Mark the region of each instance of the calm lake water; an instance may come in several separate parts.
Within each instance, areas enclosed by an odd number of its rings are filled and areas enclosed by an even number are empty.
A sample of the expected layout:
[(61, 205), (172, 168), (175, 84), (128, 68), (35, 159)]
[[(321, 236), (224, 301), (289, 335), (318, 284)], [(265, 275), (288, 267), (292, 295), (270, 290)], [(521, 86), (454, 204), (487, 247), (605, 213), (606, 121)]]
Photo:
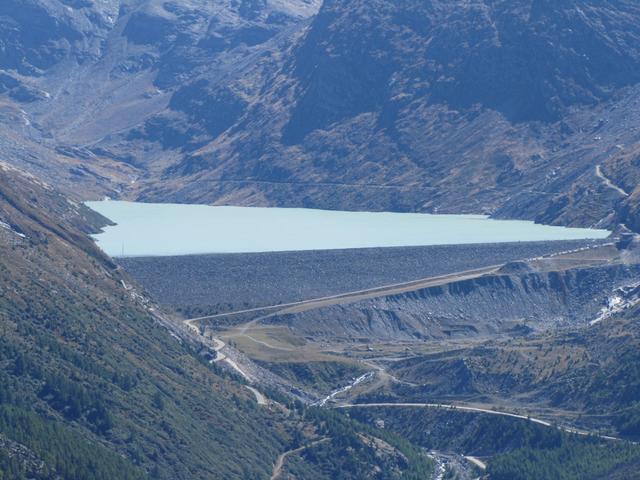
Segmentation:
[(87, 202), (89, 207), (110, 219), (118, 225), (105, 228), (105, 232), (94, 236), (99, 246), (111, 256), (160, 256), (194, 254), (316, 250), (378, 247), (433, 245), (588, 239), (606, 238), (610, 232), (603, 230), (569, 228), (538, 225), (532, 222), (493, 220), (481, 215), (437, 215), (406, 213), (349, 212), (303, 209), (236, 207), (217, 207), (201, 205), (154, 204), (114, 201)]

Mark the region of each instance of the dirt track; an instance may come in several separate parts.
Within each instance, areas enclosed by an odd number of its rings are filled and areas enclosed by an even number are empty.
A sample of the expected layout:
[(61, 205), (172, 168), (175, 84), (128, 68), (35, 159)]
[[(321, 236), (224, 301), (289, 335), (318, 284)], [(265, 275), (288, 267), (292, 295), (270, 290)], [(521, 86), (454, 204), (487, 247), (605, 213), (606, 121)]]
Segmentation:
[[(236, 311), (208, 316), (189, 319), (185, 321), (190, 326), (200, 321), (233, 316), (241, 314), (262, 312), (266, 314), (259, 318), (266, 318), (278, 314), (297, 313), (330, 305), (352, 303), (371, 298), (399, 294), (457, 281), (475, 278), (487, 274), (495, 273), (502, 265), (493, 265), (482, 268), (462, 271), (440, 276), (429, 277), (409, 282), (388, 285), (329, 296), (289, 303)], [(248, 323), (253, 323), (258, 319), (255, 319)]]
[(396, 408), (400, 407), (419, 408), (428, 408), (447, 409), (453, 411), (458, 411), (489, 414), (509, 417), (524, 420), (547, 427), (556, 428), (567, 433), (584, 436), (591, 436), (605, 440), (616, 441), (626, 441), (626, 440), (611, 436), (603, 435), (574, 428), (555, 425), (550, 422), (541, 419), (509, 412), (460, 405), (444, 404), (422, 403), (404, 403), (377, 403), (336, 405), (334, 408), (342, 409), (359, 408)]
[(275, 480), (279, 477), (282, 472), (282, 469), (287, 456), (298, 453), (306, 449), (329, 440), (329, 438), (324, 438), (313, 442), (307, 445), (285, 452), (278, 457), (271, 476), (269, 480)]

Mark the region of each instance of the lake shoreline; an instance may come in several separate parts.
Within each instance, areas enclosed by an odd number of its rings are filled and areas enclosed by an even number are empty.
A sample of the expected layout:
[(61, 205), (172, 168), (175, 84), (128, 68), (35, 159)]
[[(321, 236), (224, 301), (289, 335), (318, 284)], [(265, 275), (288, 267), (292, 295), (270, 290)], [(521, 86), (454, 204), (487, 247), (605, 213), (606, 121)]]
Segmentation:
[(595, 240), (607, 238), (611, 231), (542, 225), (522, 220), (495, 220), (483, 215), (439, 215), (415, 213), (377, 212), (354, 212), (302, 209), (235, 207), (175, 204), (158, 204), (113, 201), (87, 202), (87, 206), (115, 223), (93, 237), (107, 254), (116, 257), (134, 257), (281, 252), (436, 246), (548, 241)]

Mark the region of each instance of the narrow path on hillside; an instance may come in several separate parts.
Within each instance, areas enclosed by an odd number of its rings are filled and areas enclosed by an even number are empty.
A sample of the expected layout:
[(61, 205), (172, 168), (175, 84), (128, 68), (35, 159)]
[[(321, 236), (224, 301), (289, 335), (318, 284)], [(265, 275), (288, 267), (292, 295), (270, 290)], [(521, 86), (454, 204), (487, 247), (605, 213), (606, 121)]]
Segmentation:
[(243, 371), (237, 363), (222, 352), (226, 345), (225, 342), (212, 336), (206, 337), (201, 333), (199, 327), (195, 324), (197, 320), (192, 319), (184, 321), (184, 324), (200, 337), (213, 342), (213, 349), (217, 356), (209, 363), (214, 363), (225, 362), (248, 381), (252, 382), (253, 380), (247, 373)]
[(396, 383), (413, 387), (418, 387), (418, 384), (399, 379), (392, 374), (388, 372), (385, 368), (375, 362), (375, 360), (380, 360), (380, 358), (364, 358), (359, 360), (361, 363), (367, 366), (375, 369), (375, 372), (382, 382), (384, 382), (388, 380)]
[(288, 456), (304, 451), (306, 449), (327, 441), (330, 439), (327, 437), (313, 442), (307, 445), (299, 447), (295, 449), (285, 452), (278, 456), (270, 480), (275, 480), (281, 475), (283, 466), (285, 461)]
[[(429, 277), (413, 281), (354, 291), (336, 295), (278, 305), (269, 306), (188, 319), (184, 321), (186, 325), (199, 334), (198, 322), (247, 313), (270, 312), (259, 316), (237, 327), (235, 332), (226, 334), (225, 339), (242, 336), (256, 343), (278, 350), (290, 350), (289, 348), (272, 345), (247, 334), (248, 330), (264, 320), (274, 316), (301, 312), (333, 305), (352, 303), (368, 299), (405, 293), (431, 287), (438, 286), (448, 283), (476, 278), (487, 274), (496, 273), (504, 264), (500, 264), (438, 276)], [(233, 365), (230, 360), (226, 359), (238, 371), (237, 365)]]
[(286, 347), (278, 346), (268, 343), (268, 342), (257, 339), (250, 335), (244, 335), (253, 342), (257, 344), (260, 344), (265, 346), (270, 349), (283, 351), (290, 352), (294, 351), (297, 349)]
[(464, 456), (464, 458), (476, 466), (483, 471), (487, 469), (487, 464), (483, 461), (477, 458), (478, 457), (468, 456)]
[(494, 273), (504, 264), (499, 264), (437, 276), (428, 277), (412, 281), (386, 285), (382, 286), (300, 301), (229, 312), (206, 316), (189, 319), (185, 321), (190, 325), (203, 320), (210, 320), (242, 314), (264, 312), (277, 309), (277, 313), (266, 314), (245, 324), (249, 326), (259, 320), (273, 316), (277, 314), (294, 313), (329, 305), (351, 303), (365, 299), (391, 295), (408, 292), (452, 282), (475, 278), (487, 274)]
[(374, 298), (390, 296), (410, 292), (454, 282), (477, 278), (484, 275), (497, 272), (504, 264), (500, 264), (438, 276), (430, 277), (410, 282), (351, 292), (335, 296), (316, 299), (303, 302), (297, 304), (279, 311), (278, 314), (298, 313), (327, 306), (348, 304)]
[(355, 187), (364, 188), (389, 189), (404, 189), (414, 187), (418, 187), (422, 189), (436, 189), (436, 187), (426, 185), (418, 183), (408, 183), (399, 185), (364, 183), (332, 182), (307, 182), (301, 181), (297, 182), (289, 181), (277, 181), (245, 179), (209, 179), (204, 181), (209, 183), (228, 184), (254, 184), (277, 185), (307, 186), (314, 187), (347, 187), (351, 188)]
[(602, 171), (600, 163), (595, 168), (595, 172), (597, 177), (601, 179), (605, 184), (607, 186), (612, 189), (616, 191), (623, 196), (628, 197), (630, 194), (620, 187), (612, 182)]
[(504, 264), (499, 264), (462, 271), (444, 275), (428, 277), (412, 281), (388, 285), (301, 301), (229, 312), (184, 320), (184, 323), (199, 335), (200, 331), (197, 324), (202, 321), (250, 313), (265, 313), (253, 319), (236, 327), (235, 332), (228, 332), (224, 337), (228, 339), (242, 336), (254, 342), (276, 350), (290, 351), (295, 349), (273, 345), (247, 334), (247, 331), (266, 319), (279, 315), (297, 313), (333, 305), (352, 303), (368, 299), (405, 293), (458, 281), (466, 280), (497, 272)]
[(249, 386), (244, 386), (253, 393), (255, 397), (258, 404), (259, 405), (264, 406), (268, 404), (266, 397), (263, 394), (253, 387)]
[[(427, 277), (410, 281), (386, 285), (299, 301), (240, 310), (187, 319), (185, 323), (192, 328), (197, 329), (195, 324), (201, 321), (216, 319), (251, 313), (263, 313), (257, 317), (236, 327), (238, 332), (229, 336), (245, 336), (248, 329), (259, 323), (263, 320), (278, 315), (297, 313), (333, 305), (340, 305), (358, 302), (364, 300), (401, 294), (460, 281), (468, 280), (495, 273), (506, 264), (502, 263), (478, 268), (454, 272), (447, 274)], [(559, 256), (591, 249), (592, 245), (576, 249), (559, 252), (544, 256), (533, 258), (526, 260), (541, 260), (547, 258), (555, 258)], [(255, 342), (275, 349), (286, 350), (286, 348), (274, 346), (263, 341), (251, 338)]]
[(571, 427), (567, 427), (559, 425), (555, 425), (550, 422), (541, 419), (509, 412), (460, 405), (427, 403), (392, 403), (380, 402), (382, 403), (348, 404), (337, 405), (332, 408), (342, 409), (365, 408), (426, 408), (443, 409), (447, 410), (489, 414), (514, 418), (524, 420), (541, 425), (546, 427), (555, 428), (567, 433), (584, 436), (592, 436), (600, 439), (614, 441), (621, 441), (636, 444), (636, 442), (632, 442), (621, 438), (599, 434)]

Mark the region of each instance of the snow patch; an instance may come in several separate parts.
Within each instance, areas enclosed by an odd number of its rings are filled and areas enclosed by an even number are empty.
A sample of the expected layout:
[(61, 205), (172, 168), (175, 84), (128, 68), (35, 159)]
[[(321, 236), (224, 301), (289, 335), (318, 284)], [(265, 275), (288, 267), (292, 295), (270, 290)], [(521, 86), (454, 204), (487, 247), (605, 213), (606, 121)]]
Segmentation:
[(638, 282), (633, 284), (617, 288), (605, 301), (605, 305), (601, 310), (599, 316), (590, 322), (590, 325), (594, 325), (611, 317), (616, 314), (624, 311), (640, 303), (640, 282)]
[(18, 232), (11, 227), (12, 226), (4, 222), (0, 221), (0, 228), (2, 228), (8, 230), (14, 234), (21, 238), (25, 238), (27, 237), (23, 234)]
[(291, 16), (302, 18), (307, 18), (317, 14), (321, 6), (322, 2), (321, 0), (269, 0), (268, 5), (273, 9), (287, 14)]

